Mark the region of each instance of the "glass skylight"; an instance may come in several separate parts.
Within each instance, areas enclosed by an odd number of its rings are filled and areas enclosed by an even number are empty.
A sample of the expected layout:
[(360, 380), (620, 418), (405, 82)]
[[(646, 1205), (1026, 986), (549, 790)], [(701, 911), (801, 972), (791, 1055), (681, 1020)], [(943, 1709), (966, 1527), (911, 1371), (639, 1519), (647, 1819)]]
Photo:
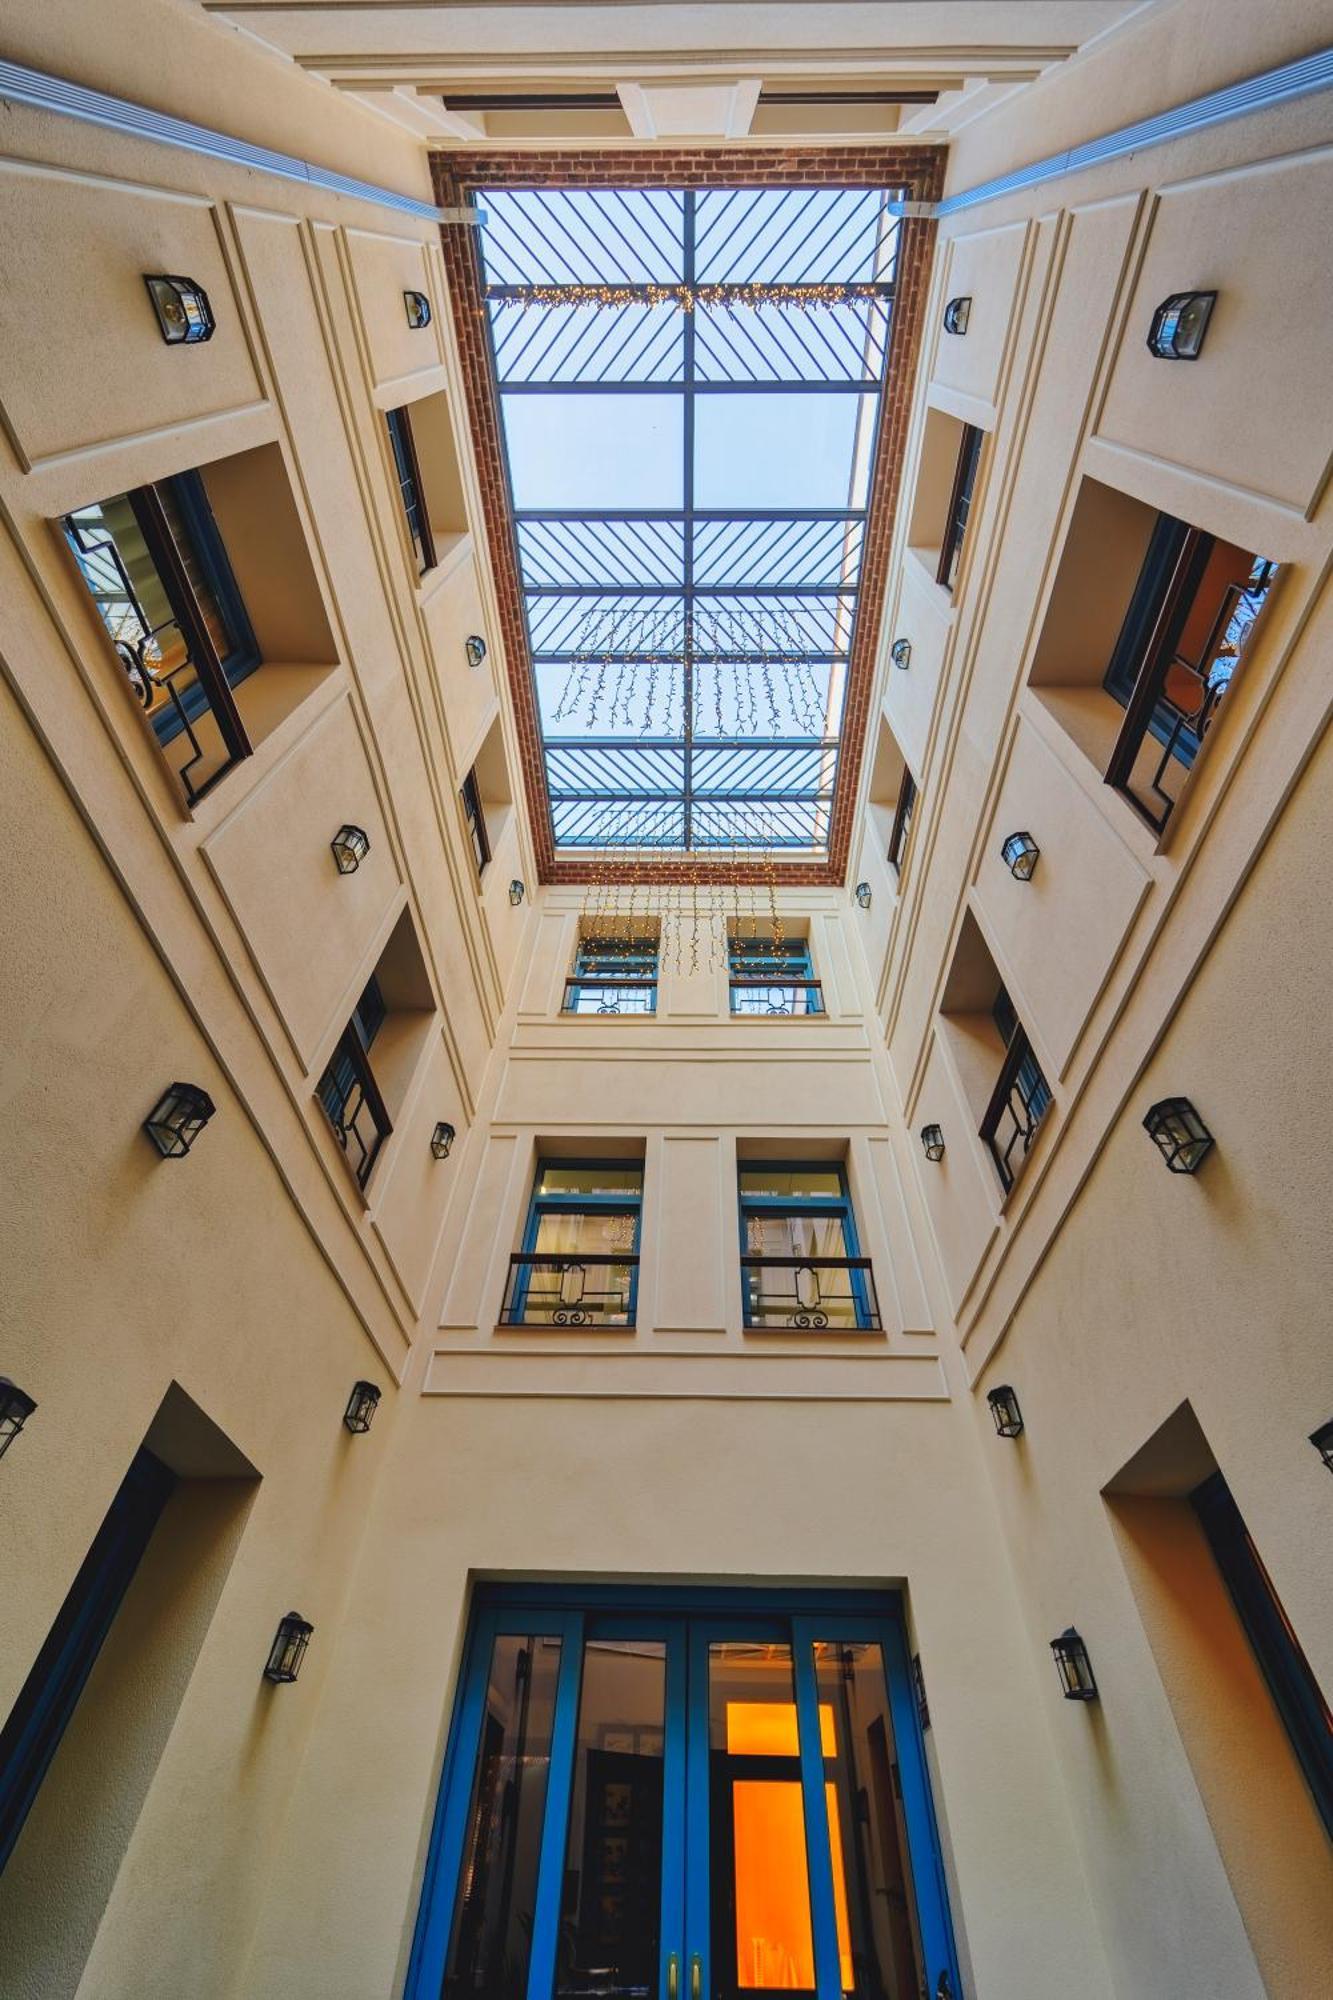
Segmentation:
[(898, 227), (889, 205), (896, 190), (819, 188), (561, 189), (486, 189), (483, 270), (527, 626), (557, 850), (625, 848), (710, 851), (759, 847), (821, 857), (827, 844), (881, 395), (887, 362)]

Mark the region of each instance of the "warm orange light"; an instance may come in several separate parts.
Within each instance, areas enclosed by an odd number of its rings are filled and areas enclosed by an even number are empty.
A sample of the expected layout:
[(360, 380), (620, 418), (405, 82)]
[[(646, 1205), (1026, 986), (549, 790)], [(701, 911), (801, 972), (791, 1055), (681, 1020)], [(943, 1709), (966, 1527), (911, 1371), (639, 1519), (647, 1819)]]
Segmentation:
[(740, 1988), (814, 1988), (813, 1944), (802, 1793), (799, 1781), (739, 1781), (733, 1784), (736, 1934), (738, 1981)]
[(830, 1781), (826, 1786), (826, 1801), (835, 1896), (835, 1913), (840, 1965), (840, 1979), (844, 1993), (850, 1993), (854, 1985), (846, 1881), (836, 1785)]
[[(796, 1758), (799, 1754), (797, 1711), (794, 1702), (728, 1701), (726, 1705), (726, 1746), (728, 1754)], [(819, 1704), (821, 1754), (828, 1759), (837, 1754), (832, 1704)]]

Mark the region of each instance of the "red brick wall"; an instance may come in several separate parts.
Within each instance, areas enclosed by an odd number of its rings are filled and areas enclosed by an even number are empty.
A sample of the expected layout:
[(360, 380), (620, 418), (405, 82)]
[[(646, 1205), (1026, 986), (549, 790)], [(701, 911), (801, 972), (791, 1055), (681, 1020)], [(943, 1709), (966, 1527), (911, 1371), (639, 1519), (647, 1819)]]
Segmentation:
[[(635, 863), (639, 881), (775, 880), (779, 886), (827, 886), (842, 883), (847, 868), (854, 804), (866, 741), (871, 692), (935, 229), (934, 222), (909, 217), (901, 223), (887, 384), (882, 397), (854, 643), (848, 671), (839, 763), (826, 863), (782, 861), (752, 869), (698, 859)], [(935, 201), (941, 195), (945, 154), (942, 148), (811, 147), (798, 149), (439, 154), (431, 156), (437, 198), (443, 206), (461, 206), (472, 191), (492, 186), (680, 186), (765, 185), (900, 188), (910, 200)], [(575, 884), (591, 880), (593, 863), (555, 854), (534, 689), (523, 620), (516, 544), (509, 509), (497, 393), (490, 360), (476, 231), (465, 225), (444, 225), (441, 233), (461, 356), (539, 875), (543, 882)], [(630, 879), (629, 862), (622, 872), (597, 866), (597, 879)]]

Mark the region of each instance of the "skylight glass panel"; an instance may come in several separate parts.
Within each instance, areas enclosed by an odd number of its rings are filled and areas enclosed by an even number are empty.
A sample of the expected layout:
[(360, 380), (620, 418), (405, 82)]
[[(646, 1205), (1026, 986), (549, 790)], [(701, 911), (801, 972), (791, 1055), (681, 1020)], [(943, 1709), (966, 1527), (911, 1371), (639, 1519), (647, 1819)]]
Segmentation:
[(827, 847), (848, 666), (856, 633), (867, 502), (889, 343), (898, 234), (890, 190), (821, 188), (487, 189), (481, 247), (489, 330), (500, 404), (526, 627), (557, 848), (768, 849), (821, 856)]

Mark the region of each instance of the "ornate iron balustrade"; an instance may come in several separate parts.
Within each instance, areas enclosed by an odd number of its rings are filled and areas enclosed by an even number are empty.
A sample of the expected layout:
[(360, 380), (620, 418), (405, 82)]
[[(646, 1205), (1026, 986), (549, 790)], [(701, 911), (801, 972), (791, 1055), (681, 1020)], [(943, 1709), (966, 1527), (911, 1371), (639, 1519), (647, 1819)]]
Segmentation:
[(881, 1330), (881, 1320), (870, 1260), (866, 1258), (745, 1256), (741, 1258), (744, 1324), (751, 1329)]
[(734, 977), (730, 979), (730, 1010), (733, 1015), (752, 1017), (791, 1017), (824, 1013), (821, 982), (817, 979), (799, 980), (772, 980)]
[(500, 1320), (503, 1325), (548, 1325), (562, 1327), (633, 1327), (639, 1259), (636, 1254), (620, 1255), (529, 1253), (512, 1255)]
[(655, 978), (604, 976), (585, 973), (566, 977), (562, 1012), (584, 1015), (646, 1015), (655, 1012), (657, 982)]
[(1017, 1147), (1024, 1158), (1037, 1128), (1052, 1100), (1051, 1092), (1022, 1027), (1017, 1027), (1011, 1036), (997, 1082), (980, 1127), (980, 1137), (988, 1147), (1007, 1192), (1015, 1179), (1014, 1153)]

